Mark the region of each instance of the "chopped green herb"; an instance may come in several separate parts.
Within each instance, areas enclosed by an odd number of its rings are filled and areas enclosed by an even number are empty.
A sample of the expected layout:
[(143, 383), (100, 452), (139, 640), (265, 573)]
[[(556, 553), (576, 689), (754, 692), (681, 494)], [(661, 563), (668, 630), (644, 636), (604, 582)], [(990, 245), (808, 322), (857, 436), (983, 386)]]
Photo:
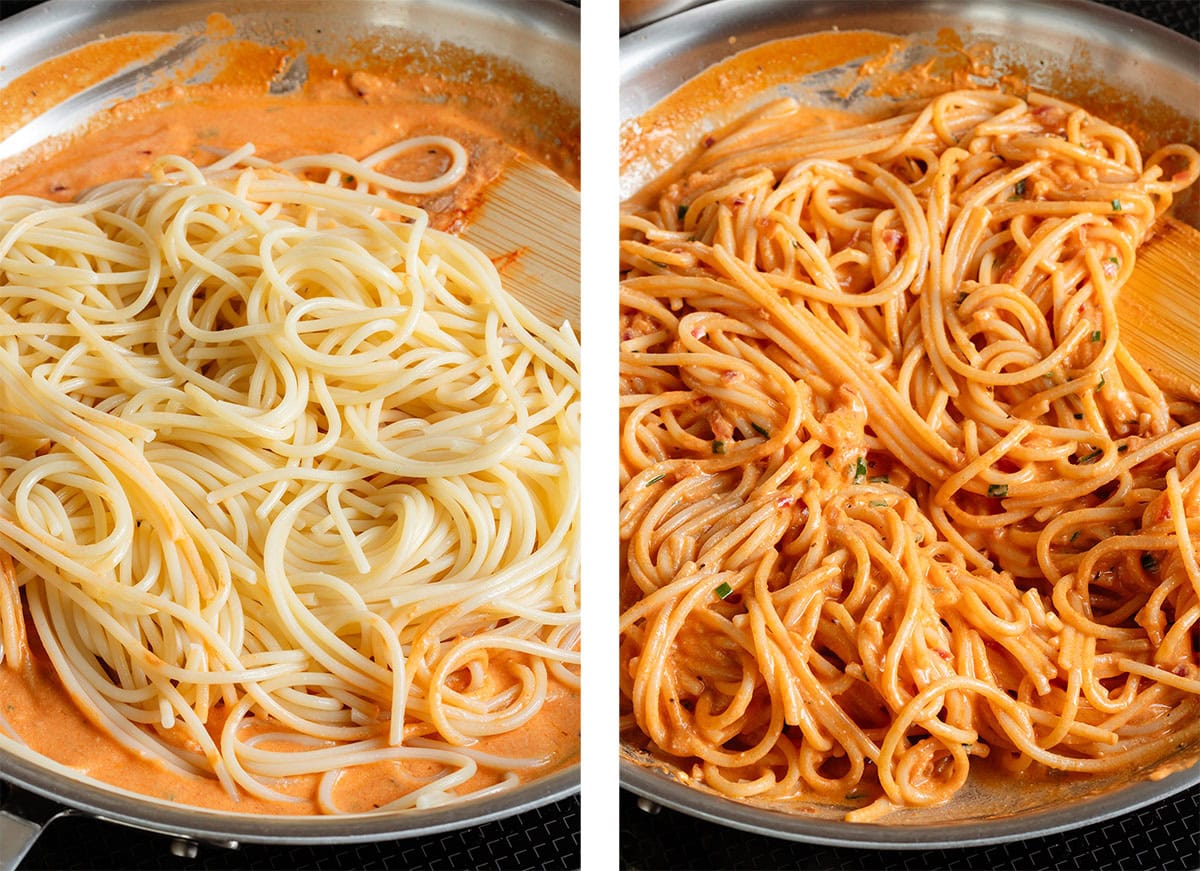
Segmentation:
[(1102, 339), (1102, 334), (1100, 330), (1095, 330), (1091, 335), (1091, 342), (1100, 342)]
[(1122, 211), (1122, 202), (1118, 199), (1113, 199), (1111, 202), (1111, 207), (1113, 211)]
[(988, 496), (994, 498), (1005, 498), (1008, 494), (1008, 485), (1004, 484), (992, 484), (988, 486), (987, 493)]
[(1151, 553), (1142, 553), (1140, 560), (1142, 566), (1147, 572), (1156, 573), (1160, 570), (1159, 560)]
[(664, 479), (665, 475), (659, 474), (650, 479), (646, 483), (646, 487), (657, 483)]
[(862, 799), (866, 797), (866, 793), (856, 792), (852, 792), (845, 795), (845, 800), (858, 800)]
[(721, 440), (713, 440), (711, 444), (712, 453), (721, 455), (725, 454), (725, 442)]
[(677, 209), (677, 217), (680, 221), (684, 220), (688, 210), (688, 205), (684, 204), (680, 204)]
[(1119, 265), (1121, 260), (1115, 256), (1109, 256), (1108, 261), (1114, 264)]
[(1026, 184), (1027, 180), (1023, 178), (1016, 182), (1013, 189), (1015, 195), (1019, 198), (1023, 198), (1026, 193)]
[(890, 482), (889, 475), (877, 475), (869, 477), (869, 482), (874, 483), (882, 483), (886, 484)]
[(756, 423), (752, 423), (751, 425), (754, 430), (760, 435), (765, 438), (770, 438), (770, 434), (768, 430)]
[(1096, 449), (1083, 457), (1078, 462), (1079, 465), (1089, 464), (1094, 462), (1103, 455), (1103, 451), (1100, 449)]
[(715, 590), (716, 595), (723, 600), (727, 598), (732, 592), (732, 587), (726, 582), (722, 582)]
[(1074, 543), (1080, 534), (1080, 530), (1074, 530), (1069, 538), (1070, 543)]
[(859, 457), (853, 470), (854, 482), (856, 484), (861, 484), (866, 479), (867, 473), (867, 465), (864, 457)]
[(870, 507), (883, 509), (888, 507), (888, 502), (885, 500), (870, 500), (868, 504)]
[(1095, 389), (1098, 392), (1102, 389), (1106, 382), (1106, 378), (1102, 375), (1099, 383)]

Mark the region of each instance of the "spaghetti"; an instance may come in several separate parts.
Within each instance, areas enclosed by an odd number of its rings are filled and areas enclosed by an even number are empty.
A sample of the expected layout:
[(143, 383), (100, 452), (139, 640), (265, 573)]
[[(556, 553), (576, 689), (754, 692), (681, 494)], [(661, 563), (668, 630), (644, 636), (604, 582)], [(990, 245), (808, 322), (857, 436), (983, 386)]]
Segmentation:
[[(539, 714), (553, 689), (578, 690), (579, 346), (570, 325), (550, 329), (503, 290), (495, 266), (474, 245), (429, 227), (427, 214), (390, 196), (443, 190), (463, 175), (468, 155), (453, 138), (423, 137), (404, 141), (360, 161), (334, 154), (267, 164), (246, 147), (201, 170), (181, 157), (161, 157), (149, 177), (104, 184), (70, 205), (17, 195), (0, 199), (0, 637), (4, 664), (20, 669), (34, 636), (78, 706), (120, 744), (179, 773), (217, 777), (230, 792), (294, 805), (304, 797), (329, 814), (344, 809), (338, 779), (357, 766), (384, 763), (397, 787), (381, 810), (431, 806), (505, 790), (555, 760), (549, 748), (527, 757), (487, 751), (486, 738), (518, 731)], [(386, 175), (386, 163), (416, 149), (441, 154), (445, 171), (427, 182)], [(296, 777), (316, 783), (311, 798), (288, 789)]]
[(774, 102), (708, 139), (682, 170), (628, 204), (622, 217), (621, 354), (622, 729), (700, 783), (730, 798), (837, 803), (852, 822), (951, 800), (980, 758), (1008, 773), (1056, 770), (1086, 774), (1147, 766), (1200, 735), (1200, 410), (1192, 399), (1165, 395), (1123, 348), (1112, 303), (1154, 221), (1200, 173), (1200, 154), (1180, 144), (1143, 158), (1130, 134), (1072, 105), (1041, 94), (954, 91), (891, 117), (816, 132), (793, 101)]

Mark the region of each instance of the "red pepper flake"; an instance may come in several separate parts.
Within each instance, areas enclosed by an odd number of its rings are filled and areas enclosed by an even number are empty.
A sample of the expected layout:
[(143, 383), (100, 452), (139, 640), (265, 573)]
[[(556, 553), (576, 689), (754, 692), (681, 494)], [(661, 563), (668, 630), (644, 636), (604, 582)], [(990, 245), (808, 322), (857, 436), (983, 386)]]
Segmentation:
[(905, 237), (903, 233), (894, 229), (889, 228), (884, 230), (881, 235), (882, 240), (889, 250), (894, 252), (899, 250), (904, 241)]

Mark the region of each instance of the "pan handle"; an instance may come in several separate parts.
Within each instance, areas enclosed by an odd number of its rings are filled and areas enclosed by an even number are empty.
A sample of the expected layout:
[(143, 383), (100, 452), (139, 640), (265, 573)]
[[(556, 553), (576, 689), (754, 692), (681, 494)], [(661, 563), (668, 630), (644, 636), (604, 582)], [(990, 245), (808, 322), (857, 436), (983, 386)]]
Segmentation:
[(70, 809), (11, 785), (5, 785), (6, 799), (0, 806), (0, 871), (17, 871), (21, 861), (47, 826), (56, 819), (71, 813)]

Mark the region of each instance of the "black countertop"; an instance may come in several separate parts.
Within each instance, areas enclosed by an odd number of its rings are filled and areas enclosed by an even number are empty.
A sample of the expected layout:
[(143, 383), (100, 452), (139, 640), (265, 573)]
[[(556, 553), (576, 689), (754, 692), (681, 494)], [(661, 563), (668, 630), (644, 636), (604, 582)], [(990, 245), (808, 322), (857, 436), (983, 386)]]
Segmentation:
[[(305, 846), (243, 844), (234, 849), (205, 844), (192, 844), (195, 855), (175, 855), (172, 837), (144, 832), (83, 816), (70, 816), (51, 822), (22, 862), (19, 870), (50, 869), (160, 869), (164, 871), (186, 871), (190, 869), (423, 869), (541, 869), (563, 871), (580, 868), (580, 799), (576, 796), (503, 820), (439, 835), (364, 843)], [(10, 786), (0, 783), (0, 804)]]
[(1191, 871), (1200, 867), (1200, 789), (1192, 789), (1137, 811), (1100, 823), (1061, 834), (975, 848), (923, 850), (868, 850), (797, 843), (725, 828), (663, 808), (653, 815), (638, 807), (636, 797), (623, 791), (620, 804), (621, 867), (630, 871), (667, 869), (796, 869), (804, 871), (931, 871), (935, 869), (979, 869), (983, 871), (1051, 869), (1146, 871)]

